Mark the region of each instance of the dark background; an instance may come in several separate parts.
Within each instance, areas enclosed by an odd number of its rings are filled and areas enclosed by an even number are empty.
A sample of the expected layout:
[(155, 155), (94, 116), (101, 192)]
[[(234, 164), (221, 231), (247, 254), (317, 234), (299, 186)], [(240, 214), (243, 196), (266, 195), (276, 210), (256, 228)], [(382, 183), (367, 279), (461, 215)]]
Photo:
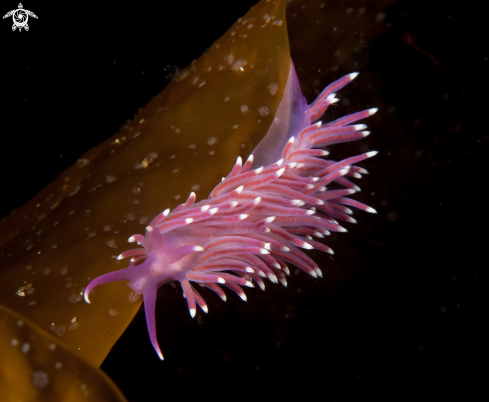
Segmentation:
[[(367, 194), (364, 199), (380, 212), (377, 216), (355, 215), (360, 223), (332, 244), (337, 254), (329, 260), (336, 272), (321, 281), (293, 273), (287, 289), (267, 283), (267, 291), (248, 290), (248, 304), (230, 296), (227, 304), (209, 299), (210, 315), (190, 320), (180, 293), (166, 287), (158, 310), (159, 338), (167, 360), (160, 362), (149, 344), (143, 312), (139, 313), (102, 366), (130, 401), (204, 395), (213, 397), (258, 396), (266, 389), (275, 394), (301, 392), (303, 399), (319, 394), (326, 400), (348, 400), (361, 396), (379, 400), (434, 399), (458, 394), (466, 400), (487, 399), (488, 322), (486, 230), (487, 218), (485, 201), (488, 130), (482, 123), (487, 109), (487, 52), (482, 11), (468, 3), (402, 1), (387, 11), (393, 30), (371, 44), (372, 60), (364, 70), (376, 73), (376, 90), (387, 107), (373, 123), (368, 146), (381, 154), (365, 165), (372, 174), (361, 183)], [(185, 67), (217, 39), (255, 2), (162, 2), (88, 6), (84, 4), (24, 2), (24, 7), (39, 15), (39, 20), (29, 18), (30, 32), (11, 32), (11, 19), (0, 21), (1, 137), (0, 187), (2, 215), (23, 204), (73, 162), (85, 151), (117, 132), (119, 127), (164, 87), (177, 66)], [(17, 2), (3, 2), (1, 15), (16, 7)]]

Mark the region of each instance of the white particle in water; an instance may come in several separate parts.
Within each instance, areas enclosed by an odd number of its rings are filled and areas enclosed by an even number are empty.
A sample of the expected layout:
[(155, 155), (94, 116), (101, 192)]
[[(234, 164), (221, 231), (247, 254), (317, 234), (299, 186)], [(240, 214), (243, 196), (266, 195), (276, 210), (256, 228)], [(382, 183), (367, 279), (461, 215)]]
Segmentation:
[(35, 388), (39, 389), (43, 389), (47, 387), (49, 383), (49, 378), (48, 374), (42, 371), (37, 371), (32, 374), (32, 383)]
[(68, 328), (69, 331), (72, 331), (78, 328), (79, 324), (78, 322), (75, 322), (71, 324)]
[(232, 65), (235, 59), (233, 54), (229, 54), (229, 55), (224, 56), (224, 58), (229, 65)]
[(140, 297), (140, 294), (133, 291), (131, 292), (129, 292), (127, 296), (128, 301), (132, 303), (138, 301)]
[(79, 185), (75, 186), (67, 195), (67, 197), (71, 197), (75, 195), (81, 188), (81, 186)]
[(149, 220), (149, 218), (145, 216), (141, 217), (140, 217), (138, 221), (141, 224), (146, 224)]
[(264, 117), (269, 115), (270, 113), (269, 108), (266, 106), (262, 106), (258, 108), (258, 111), (261, 116), (265, 116)]
[(278, 91), (278, 86), (277, 84), (272, 82), (272, 83), (269, 84), (267, 90), (268, 88), (268, 92), (272, 95), (275, 95)]
[(109, 315), (110, 317), (114, 317), (118, 315), (118, 311), (116, 309), (110, 308), (109, 311)]
[(245, 66), (247, 65), (247, 61), (243, 59), (238, 59), (230, 66), (231, 70), (236, 71), (243, 71)]

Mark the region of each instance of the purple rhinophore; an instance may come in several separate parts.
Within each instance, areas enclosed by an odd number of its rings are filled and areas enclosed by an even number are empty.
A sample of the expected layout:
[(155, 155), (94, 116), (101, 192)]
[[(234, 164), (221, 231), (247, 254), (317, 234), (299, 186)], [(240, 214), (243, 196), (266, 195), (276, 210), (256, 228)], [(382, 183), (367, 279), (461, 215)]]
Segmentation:
[[(157, 290), (161, 285), (174, 281), (180, 281), (192, 318), (196, 314), (196, 304), (207, 314), (208, 309), (204, 300), (195, 288), (194, 284), (209, 288), (226, 302), (226, 296), (221, 286), (229, 288), (246, 301), (242, 286), (254, 287), (253, 282), (264, 289), (263, 277), (275, 283), (280, 282), (285, 286), (289, 270), (286, 264), (290, 263), (314, 277), (322, 277), (321, 269), (300, 249), (316, 249), (333, 254), (332, 249), (313, 239), (313, 235), (321, 239), (331, 231), (342, 232), (346, 231), (337, 221), (355, 222), (349, 206), (373, 213), (374, 209), (347, 197), (360, 189), (345, 176), (360, 177), (366, 170), (353, 165), (374, 155), (376, 151), (369, 152), (340, 161), (324, 159), (328, 152), (320, 149), (332, 144), (357, 140), (369, 135), (364, 124), (352, 124), (375, 113), (378, 109), (368, 109), (324, 124), (318, 120), (332, 103), (336, 102), (335, 93), (356, 77), (357, 73), (346, 75), (328, 86), (310, 106), (301, 93), (295, 70), (292, 64), (288, 81), (274, 121), (267, 134), (243, 165), (240, 157), (227, 177), (213, 189), (208, 199), (195, 203), (196, 196), (192, 192), (186, 202), (171, 211), (167, 210), (157, 216), (146, 228), (146, 236), (133, 235), (127, 241), (139, 243), (142, 248), (125, 251), (117, 259), (130, 258), (130, 267), (98, 276), (85, 288), (85, 299), (89, 303), (89, 292), (98, 285), (115, 281), (128, 280), (131, 288), (143, 296), (148, 329), (151, 341), (159, 357), (164, 359), (157, 341), (155, 325), (155, 306)], [(342, 188), (327, 188), (333, 181)]]

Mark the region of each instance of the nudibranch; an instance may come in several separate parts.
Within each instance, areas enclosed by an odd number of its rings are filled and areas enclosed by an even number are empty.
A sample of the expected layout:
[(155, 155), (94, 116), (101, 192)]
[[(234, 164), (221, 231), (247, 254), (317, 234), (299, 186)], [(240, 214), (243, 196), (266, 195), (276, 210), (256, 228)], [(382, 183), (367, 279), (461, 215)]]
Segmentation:
[[(0, 220), (0, 303), (33, 323), (95, 366), (99, 366), (139, 310), (142, 300), (122, 281), (107, 284), (91, 294), (92, 305), (83, 302), (84, 289), (92, 279), (120, 268), (125, 261), (116, 259), (129, 236), (140, 231), (160, 211), (168, 207), (174, 209), (191, 190), (201, 199), (209, 194), (224, 172), (229, 172), (238, 155), (249, 155), (268, 131), (267, 140), (255, 149), (252, 169), (276, 163), (287, 143), (292, 133), (293, 120), (277, 110), (281, 99), (287, 99), (285, 89), (290, 70), (291, 50), (307, 96), (314, 94), (320, 82), (338, 71), (351, 71), (365, 67), (353, 55), (386, 29), (374, 16), (380, 7), (369, 9), (358, 22), (357, 13), (345, 12), (343, 3), (335, 7), (325, 7), (323, 2), (309, 2), (305, 8), (298, 2), (288, 2), (287, 8), (284, 0), (262, 0), (240, 19), (200, 57), (177, 74), (160, 93), (134, 115), (133, 120), (104, 142), (80, 156), (79, 160), (22, 207)], [(266, 205), (264, 198), (241, 224), (245, 226)], [(263, 274), (285, 280), (273, 267)], [(282, 118), (282, 126), (275, 122), (275, 134), (269, 129), (276, 116)], [(362, 173), (352, 166), (346, 176)], [(196, 221), (187, 227), (192, 229), (205, 223)], [(308, 21), (321, 19), (312, 30)], [(354, 39), (350, 36), (352, 25), (358, 34)], [(309, 239), (305, 233), (302, 240), (315, 247)], [(94, 122), (92, 131), (100, 132)], [(214, 215), (219, 219), (223, 208)], [(272, 257), (257, 256), (261, 261)], [(335, 211), (340, 206), (329, 203)], [(28, 363), (31, 356), (22, 354)], [(279, 217), (269, 225), (277, 225)], [(292, 41), (289, 47), (288, 28)], [(175, 211), (166, 218), (173, 219)]]
[(315, 101), (308, 105), (301, 91), (294, 67), (292, 62), (284, 93), (273, 122), (267, 134), (244, 163), (240, 156), (230, 172), (212, 191), (207, 199), (196, 203), (196, 195), (192, 192), (186, 201), (171, 211), (167, 209), (155, 217), (146, 228), (146, 236), (138, 234), (129, 237), (128, 242), (134, 242), (143, 247), (125, 251), (118, 256), (119, 260), (129, 258), (131, 262), (127, 268), (104, 274), (91, 281), (84, 291), (85, 300), (89, 303), (89, 293), (98, 285), (116, 281), (127, 281), (136, 294), (142, 294), (150, 340), (159, 358), (164, 359), (157, 340), (155, 321), (155, 306), (158, 287), (177, 280), (182, 288), (191, 316), (195, 317), (197, 304), (206, 314), (209, 308), (195, 285), (210, 289), (226, 302), (226, 295), (221, 287), (226, 287), (246, 301), (246, 295), (241, 287), (254, 287), (254, 282), (264, 291), (263, 277), (274, 283), (280, 282), (285, 286), (290, 264), (315, 277), (323, 277), (320, 268), (303, 250), (314, 249), (333, 254), (333, 250), (313, 237), (321, 239), (332, 232), (346, 232), (338, 221), (355, 223), (350, 206), (373, 213), (374, 209), (348, 197), (360, 189), (347, 176), (356, 178), (367, 172), (356, 164), (376, 154), (374, 150), (339, 161), (324, 158), (329, 154), (324, 148), (334, 144), (358, 140), (367, 136), (366, 125), (355, 123), (377, 112), (376, 107), (348, 115), (326, 123), (319, 120), (331, 104), (337, 102), (336, 93), (359, 74), (353, 73), (344, 76), (326, 87)]

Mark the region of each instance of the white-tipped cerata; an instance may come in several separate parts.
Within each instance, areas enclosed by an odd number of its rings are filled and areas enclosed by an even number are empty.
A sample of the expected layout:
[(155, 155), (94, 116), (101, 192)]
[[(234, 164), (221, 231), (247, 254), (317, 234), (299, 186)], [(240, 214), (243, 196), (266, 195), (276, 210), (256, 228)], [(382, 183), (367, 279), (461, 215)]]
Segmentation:
[(337, 98), (334, 97), (336, 97), (336, 93), (333, 93), (329, 95), (326, 99), (326, 100), (328, 103), (332, 103), (333, 100)]
[(372, 108), (368, 110), (369, 115), (371, 115), (375, 114), (378, 110), (378, 108)]
[(280, 169), (275, 173), (277, 177), (280, 177), (284, 172), (286, 168), (282, 168)]
[(351, 81), (356, 78), (359, 74), (359, 72), (356, 72), (348, 74), (348, 77), (350, 78), (350, 82)]

